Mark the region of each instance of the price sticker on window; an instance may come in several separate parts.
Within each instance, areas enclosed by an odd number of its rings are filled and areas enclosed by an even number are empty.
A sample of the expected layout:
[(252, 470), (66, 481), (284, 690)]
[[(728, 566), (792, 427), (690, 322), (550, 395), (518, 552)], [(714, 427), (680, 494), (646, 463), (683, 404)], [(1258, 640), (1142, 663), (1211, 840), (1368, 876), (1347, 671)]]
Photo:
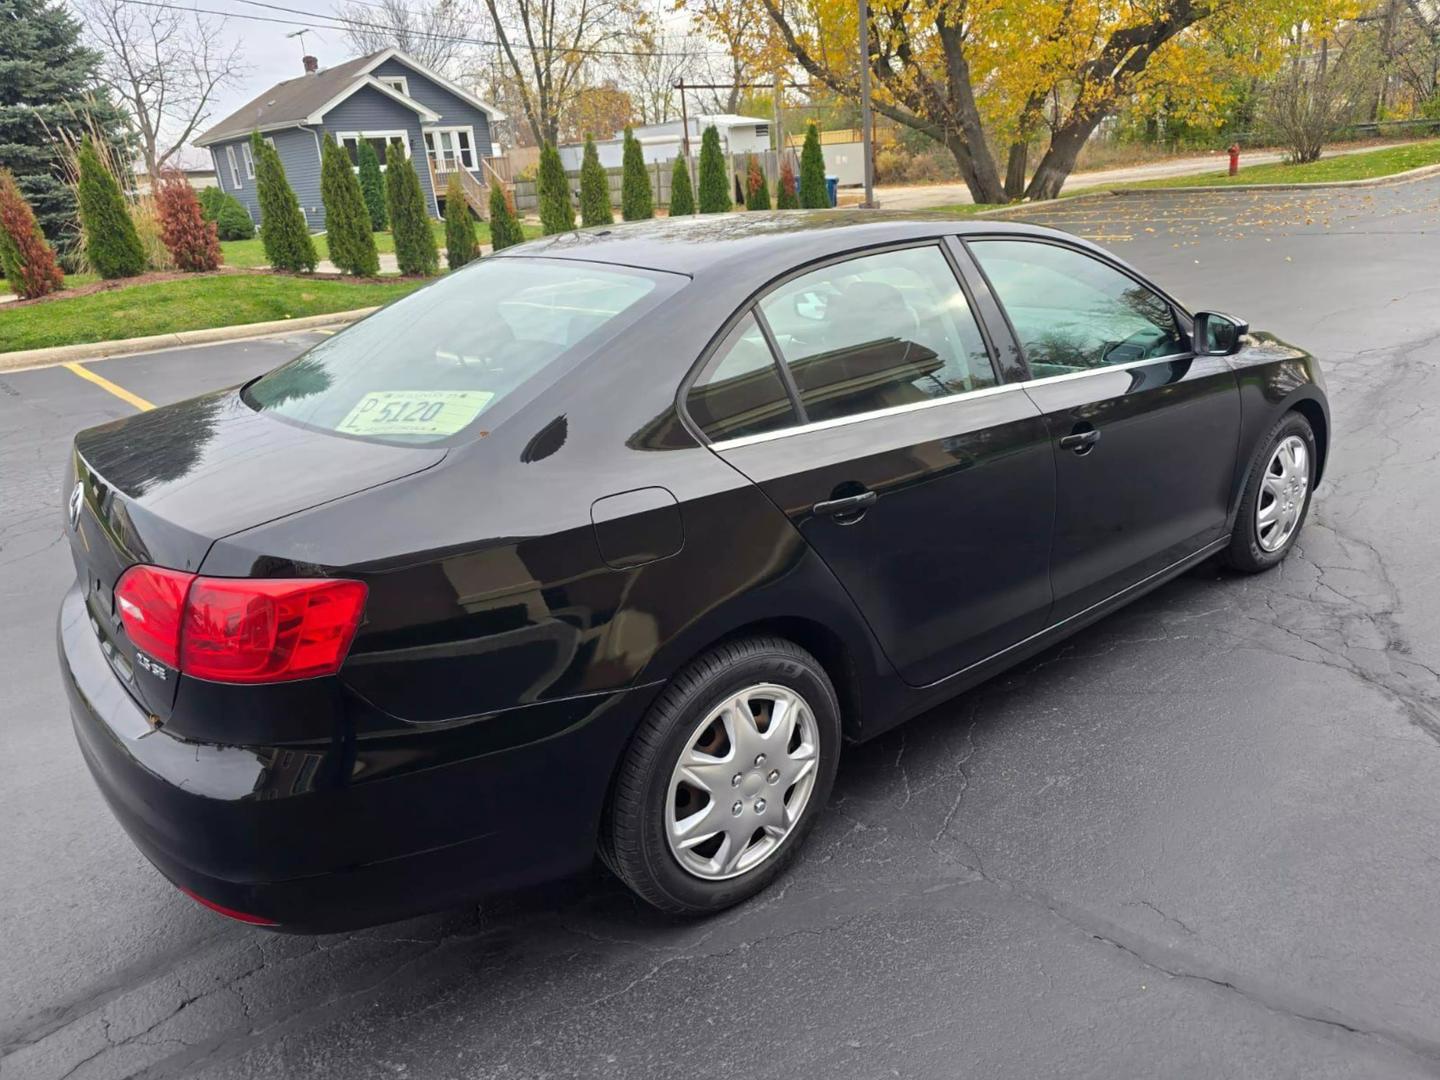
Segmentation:
[(470, 390), (398, 390), (372, 392), (365, 394), (335, 429), (341, 432), (365, 436), (386, 436), (409, 435), (446, 436), (455, 434), (473, 421), (495, 397), (494, 392)]

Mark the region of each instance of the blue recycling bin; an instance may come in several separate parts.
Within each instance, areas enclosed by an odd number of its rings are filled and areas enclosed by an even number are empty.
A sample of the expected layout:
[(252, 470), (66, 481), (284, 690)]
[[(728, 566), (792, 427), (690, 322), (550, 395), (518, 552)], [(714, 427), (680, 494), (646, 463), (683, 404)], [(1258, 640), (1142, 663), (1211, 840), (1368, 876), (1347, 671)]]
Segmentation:
[(838, 194), (838, 177), (834, 176), (825, 176), (828, 202), (829, 206), (833, 208), (837, 206)]

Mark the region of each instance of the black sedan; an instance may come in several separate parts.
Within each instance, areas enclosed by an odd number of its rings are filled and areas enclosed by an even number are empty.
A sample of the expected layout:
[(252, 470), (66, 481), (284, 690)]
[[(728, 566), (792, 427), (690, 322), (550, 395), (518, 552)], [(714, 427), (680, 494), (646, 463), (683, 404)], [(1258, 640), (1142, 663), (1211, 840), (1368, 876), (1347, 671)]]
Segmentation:
[(830, 212), (675, 220), (563, 235), (491, 256), (403, 299), (253, 382), (79, 433), (65, 495), (77, 580), (60, 607), (59, 644), (79, 745), (110, 806), (143, 852), (176, 886), (217, 911), (259, 925), (320, 931), (381, 922), (582, 869), (597, 854), (646, 901), (671, 912), (710, 912), (751, 896), (779, 875), (825, 807), (844, 742), (868, 739), (1042, 649), (1213, 555), (1246, 572), (1274, 567), (1293, 547), (1326, 458), (1330, 427), (1322, 377), (1312, 357), (1219, 313), (1192, 313), (1103, 249), (1059, 233), (1011, 224)]

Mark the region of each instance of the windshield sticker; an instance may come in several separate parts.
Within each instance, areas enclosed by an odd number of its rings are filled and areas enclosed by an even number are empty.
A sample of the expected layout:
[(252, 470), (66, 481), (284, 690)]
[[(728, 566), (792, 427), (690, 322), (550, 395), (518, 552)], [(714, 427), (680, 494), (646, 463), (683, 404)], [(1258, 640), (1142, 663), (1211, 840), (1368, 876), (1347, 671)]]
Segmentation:
[(368, 436), (416, 435), (447, 436), (455, 434), (471, 423), (495, 397), (495, 392), (468, 390), (398, 390), (368, 392), (338, 425), (337, 430), (344, 433)]

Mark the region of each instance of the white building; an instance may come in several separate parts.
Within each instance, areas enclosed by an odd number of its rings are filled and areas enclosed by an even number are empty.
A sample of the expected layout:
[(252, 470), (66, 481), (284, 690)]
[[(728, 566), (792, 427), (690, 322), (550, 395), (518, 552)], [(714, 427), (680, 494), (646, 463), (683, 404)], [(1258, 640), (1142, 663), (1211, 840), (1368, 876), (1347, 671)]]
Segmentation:
[[(771, 121), (727, 113), (689, 117), (691, 157), (698, 157), (701, 139), (705, 128), (714, 125), (719, 133), (722, 152), (733, 154), (760, 152), (771, 148)], [(646, 164), (671, 161), (682, 153), (682, 121), (678, 119), (664, 123), (633, 127), (633, 133), (640, 143)], [(596, 142), (600, 162), (606, 169), (619, 169), (623, 162), (623, 130), (613, 138)], [(584, 143), (562, 144), (558, 149), (566, 171), (577, 172), (582, 166)]]

